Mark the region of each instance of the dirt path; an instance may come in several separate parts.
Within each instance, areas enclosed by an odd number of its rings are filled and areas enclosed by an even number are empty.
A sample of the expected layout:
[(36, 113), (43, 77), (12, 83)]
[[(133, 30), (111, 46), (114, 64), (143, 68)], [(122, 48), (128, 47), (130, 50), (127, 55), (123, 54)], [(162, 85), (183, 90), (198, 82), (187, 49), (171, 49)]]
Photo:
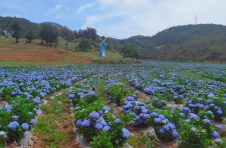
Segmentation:
[(39, 117), (36, 125), (34, 128), (33, 137), (34, 143), (35, 144), (31, 147), (36, 148), (54, 147), (61, 148), (79, 148), (79, 146), (76, 142), (76, 136), (74, 132), (74, 126), (72, 117), (70, 109), (70, 103), (66, 96), (65, 92), (62, 92), (62, 95), (60, 92), (60, 95), (56, 96), (50, 100), (48, 102), (44, 107), (42, 107), (43, 112)]

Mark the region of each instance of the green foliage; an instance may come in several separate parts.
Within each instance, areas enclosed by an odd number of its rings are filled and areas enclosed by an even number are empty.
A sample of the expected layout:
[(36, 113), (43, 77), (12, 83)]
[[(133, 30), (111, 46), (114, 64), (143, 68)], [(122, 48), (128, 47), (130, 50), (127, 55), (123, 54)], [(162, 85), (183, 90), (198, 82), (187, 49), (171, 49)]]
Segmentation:
[(92, 46), (92, 41), (90, 39), (84, 38), (83, 38), (79, 44), (78, 46), (81, 52), (82, 51), (87, 52), (91, 50)]
[(92, 28), (88, 27), (87, 29), (83, 30), (80, 29), (77, 33), (76, 31), (77, 36), (81, 38), (85, 38), (93, 40), (96, 40), (98, 36), (97, 33), (96, 29), (94, 28)]
[(31, 31), (27, 33), (26, 37), (28, 40), (28, 42), (32, 42), (33, 39), (35, 39), (35, 36), (33, 32)]
[(179, 146), (181, 147), (190, 148), (188, 147), (197, 148), (203, 147), (201, 148), (209, 147), (212, 143), (210, 139), (208, 138), (208, 134), (205, 129), (204, 129), (201, 127), (194, 127), (193, 125), (184, 123), (186, 124), (184, 124), (182, 125), (183, 129), (181, 133), (180, 132)]
[(109, 87), (108, 87), (106, 91), (107, 91), (107, 94), (111, 97), (110, 100), (118, 105), (122, 105), (125, 99), (125, 98), (129, 92), (123, 85), (113, 85)]
[(134, 59), (135, 58), (139, 58), (141, 54), (141, 53), (140, 49), (136, 46), (131, 44), (126, 44), (128, 45), (124, 45), (122, 52), (123, 52), (124, 57), (128, 57)]
[(58, 34), (57, 28), (53, 26), (47, 24), (43, 24), (40, 32), (40, 38), (45, 41), (49, 44), (50, 43), (55, 43), (57, 42)]
[(100, 134), (94, 137), (93, 138), (91, 142), (89, 143), (91, 143), (91, 147), (94, 148), (113, 148), (113, 146), (111, 142), (107, 133), (108, 132), (102, 131), (101, 130)]
[(21, 38), (21, 27), (19, 23), (18, 22), (14, 22), (11, 28), (12, 28), (13, 33), (13, 37), (16, 38), (16, 43), (19, 43), (19, 39)]
[[(144, 36), (135, 36), (127, 39), (121, 40), (113, 39), (109, 39), (113, 44), (118, 51), (122, 51), (124, 45), (128, 44), (132, 44), (137, 46), (143, 50), (142, 58), (149, 59), (166, 60), (197, 61), (209, 60), (220, 61), (225, 61), (226, 57), (226, 51), (225, 53), (226, 46), (225, 42), (226, 38), (226, 27), (222, 25), (208, 24), (201, 24), (199, 25), (189, 25), (172, 27), (158, 33), (152, 37)], [(213, 47), (219, 47), (219, 48), (215, 48), (213, 52), (209, 52), (209, 48)], [(220, 48), (224, 49), (223, 54), (219, 54), (223, 50), (219, 49)], [(217, 54), (219, 56), (213, 56)], [(221, 50), (220, 52), (217, 50)]]

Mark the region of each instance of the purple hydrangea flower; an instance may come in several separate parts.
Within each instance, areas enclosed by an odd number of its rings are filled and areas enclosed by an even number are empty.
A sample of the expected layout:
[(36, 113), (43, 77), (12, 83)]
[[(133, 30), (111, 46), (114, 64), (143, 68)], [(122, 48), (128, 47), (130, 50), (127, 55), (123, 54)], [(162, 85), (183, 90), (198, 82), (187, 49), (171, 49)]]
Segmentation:
[(204, 119), (203, 122), (206, 124), (210, 124), (212, 122), (208, 119)]
[(75, 98), (75, 94), (70, 94), (67, 96), (71, 99), (74, 99)]
[(154, 121), (154, 123), (158, 124), (159, 123), (162, 121), (161, 118), (155, 118)]
[(170, 129), (168, 125), (164, 125), (163, 128), (164, 130), (169, 131)]
[(217, 138), (213, 141), (216, 143), (221, 143), (223, 141), (219, 138)]
[(19, 116), (15, 115), (14, 115), (11, 117), (15, 120), (18, 120)]
[(218, 109), (220, 110), (217, 110), (217, 113), (221, 115), (223, 113), (222, 110)]
[(27, 123), (23, 123), (21, 126), (22, 129), (26, 131), (29, 129), (29, 125)]
[(184, 121), (185, 123), (189, 123), (190, 121), (190, 119), (185, 119)]
[(31, 119), (30, 123), (31, 125), (35, 125), (36, 124), (36, 120), (35, 119)]
[(19, 123), (15, 121), (11, 122), (10, 122), (7, 127), (10, 129), (14, 130), (15, 129), (19, 126)]
[(191, 120), (195, 120), (199, 118), (199, 116), (193, 113), (190, 113), (190, 118)]
[(122, 128), (122, 136), (127, 139), (131, 138), (130, 137), (130, 133), (126, 128)]
[(84, 127), (89, 127), (91, 123), (90, 122), (89, 120), (85, 119), (86, 120), (82, 121), (81, 126)]
[(134, 97), (130, 96), (128, 96), (127, 99), (129, 101), (134, 101), (135, 100)]
[(215, 127), (219, 130), (221, 130), (222, 129), (222, 125), (215, 125)]
[(211, 131), (211, 135), (215, 138), (219, 136), (219, 133), (216, 131)]
[(163, 128), (162, 127), (159, 131), (160, 134), (164, 134), (165, 132)]
[(99, 113), (95, 111), (94, 111), (90, 113), (89, 116), (90, 118), (94, 119), (98, 119), (99, 117)]
[(179, 133), (175, 130), (172, 131), (172, 135), (175, 139), (176, 138), (179, 136)]
[(183, 113), (179, 113), (180, 117), (185, 118), (185, 114)]
[(11, 112), (12, 110), (11, 105), (5, 105), (5, 108), (7, 112)]
[(111, 129), (110, 126), (106, 126), (102, 129), (105, 131), (109, 131)]
[(95, 123), (94, 127), (98, 130), (101, 130), (103, 127), (103, 125), (99, 123)]
[(90, 96), (94, 96), (95, 94), (95, 92), (93, 91), (89, 91), (88, 93)]
[(108, 106), (104, 106), (103, 109), (103, 110), (107, 111), (110, 111), (110, 108)]
[(119, 124), (121, 122), (120, 119), (115, 119), (114, 123), (117, 124)]
[(158, 115), (158, 113), (154, 112), (153, 111), (150, 115), (153, 117), (159, 116)]
[(37, 104), (41, 104), (41, 99), (38, 97), (32, 100)]

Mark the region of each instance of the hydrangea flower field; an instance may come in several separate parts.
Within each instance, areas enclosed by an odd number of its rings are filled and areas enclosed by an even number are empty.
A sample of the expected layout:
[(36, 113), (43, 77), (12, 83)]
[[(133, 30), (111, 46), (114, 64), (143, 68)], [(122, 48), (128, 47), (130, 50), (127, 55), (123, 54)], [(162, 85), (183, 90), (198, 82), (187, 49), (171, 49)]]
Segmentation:
[(66, 91), (67, 98), (70, 102), (70, 107), (73, 118), (73, 123), (76, 129), (74, 134), (81, 139), (87, 142), (90, 147), (98, 148), (129, 147), (160, 147), (164, 146), (179, 147), (204, 148), (209, 147), (226, 147), (226, 117), (226, 65), (220, 64), (182, 64), (162, 62), (145, 62), (141, 64), (122, 65), (97, 65), (93, 64), (87, 65), (61, 66), (37, 67), (0, 67), (0, 142), (1, 146), (6, 146), (14, 142), (19, 142), (23, 137), (25, 131), (32, 131), (38, 121), (38, 117), (40, 114), (40, 106), (47, 101), (50, 96), (57, 92)]

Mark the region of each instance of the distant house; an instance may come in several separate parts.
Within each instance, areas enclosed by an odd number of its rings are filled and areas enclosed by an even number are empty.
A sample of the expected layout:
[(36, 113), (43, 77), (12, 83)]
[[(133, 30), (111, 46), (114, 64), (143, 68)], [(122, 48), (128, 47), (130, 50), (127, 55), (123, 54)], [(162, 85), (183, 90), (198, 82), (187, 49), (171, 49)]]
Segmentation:
[(8, 38), (11, 38), (13, 34), (13, 31), (9, 28), (8, 27), (3, 30), (3, 34)]

